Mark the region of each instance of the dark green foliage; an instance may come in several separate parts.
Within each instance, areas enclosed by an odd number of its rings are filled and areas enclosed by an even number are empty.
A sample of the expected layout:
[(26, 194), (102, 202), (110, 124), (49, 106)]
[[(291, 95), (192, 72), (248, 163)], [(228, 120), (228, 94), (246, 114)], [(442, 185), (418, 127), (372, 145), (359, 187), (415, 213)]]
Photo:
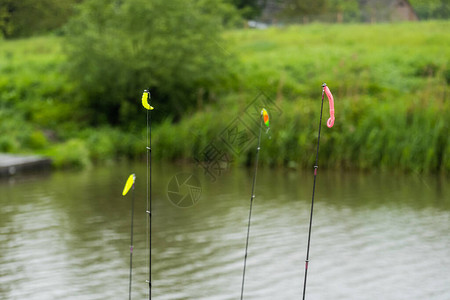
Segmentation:
[(253, 19), (259, 16), (261, 12), (262, 7), (261, 6), (265, 4), (266, 1), (250, 0), (230, 0), (231, 3), (239, 10), (241, 15), (246, 19)]
[(227, 54), (222, 48), (224, 44), (221, 34), (225, 19), (233, 18), (234, 12), (231, 7), (219, 1), (185, 0), (164, 1), (130, 0), (119, 1), (99, 0), (87, 0), (80, 7), (80, 14), (68, 24), (67, 30), (66, 51), (68, 56), (69, 70), (72, 80), (78, 84), (80, 92), (84, 94), (85, 103), (91, 114), (91, 121), (95, 124), (132, 125), (134, 121), (144, 121), (145, 115), (138, 104), (144, 89), (149, 88), (160, 115), (180, 117), (184, 113), (191, 111), (197, 100), (199, 91), (203, 90), (206, 95), (227, 73), (225, 62)]
[(409, 0), (414, 9), (418, 16), (420, 20), (435, 19), (450, 19), (450, 6), (448, 0)]
[(285, 2), (283, 13), (284, 16), (291, 17), (301, 16), (316, 15), (320, 14), (326, 4), (326, 0), (289, 0)]
[(0, 32), (6, 38), (13, 38), (22, 37), (45, 33), (58, 28), (65, 24), (73, 13), (74, 6), (79, 0), (0, 0)]
[[(332, 14), (336, 14), (336, 21), (340, 23), (343, 22), (356, 22), (360, 21), (360, 17), (361, 13), (359, 4), (357, 0), (327, 0), (326, 6), (324, 10), (325, 10), (328, 15)], [(332, 17), (330, 21), (335, 20)]]
[(314, 21), (335, 22), (341, 23), (344, 22), (356, 22), (360, 21), (360, 8), (358, 0), (325, 0), (315, 1), (307, 0), (309, 1), (301, 0), (289, 0), (283, 3), (283, 8), (280, 13), (281, 18), (295, 23), (298, 22), (310, 22)]

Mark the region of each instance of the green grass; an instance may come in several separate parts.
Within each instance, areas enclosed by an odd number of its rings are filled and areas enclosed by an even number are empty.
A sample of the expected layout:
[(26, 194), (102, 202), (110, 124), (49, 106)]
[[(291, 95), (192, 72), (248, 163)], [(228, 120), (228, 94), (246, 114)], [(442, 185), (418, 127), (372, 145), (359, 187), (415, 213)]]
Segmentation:
[(65, 74), (65, 65), (66, 59), (62, 49), (61, 38), (50, 36), (10, 41), (0, 41), (0, 130), (2, 134), (0, 138), (0, 152), (25, 153), (37, 153), (52, 156), (56, 168), (74, 167), (81, 168), (90, 166), (94, 162), (100, 162), (125, 157), (134, 157), (138, 156), (136, 133), (129, 133), (106, 126), (91, 128), (85, 120), (87, 112), (81, 106), (80, 96), (77, 92), (75, 83), (69, 81)]
[[(232, 110), (235, 117), (243, 108), (242, 103), (249, 103), (259, 89), (267, 93), (277, 104), (283, 112), (279, 119), (272, 119), (272, 138), (263, 140), (265, 151), (261, 151), (261, 163), (279, 166), (311, 167), (314, 159), (320, 108), (321, 82), (326, 82), (334, 94), (336, 109), (336, 125), (331, 129), (323, 127), (321, 143), (321, 165), (330, 168), (379, 169), (427, 172), (449, 172), (450, 153), (449, 132), (450, 105), (448, 101), (450, 77), (450, 35), (446, 29), (450, 22), (427, 22), (423, 23), (326, 25), (318, 24), (261, 30), (240, 30), (226, 33), (229, 41), (226, 51), (238, 57), (239, 62), (234, 69), (237, 78), (234, 90), (226, 92), (220, 104), (211, 110)], [(252, 153), (246, 152), (237, 160), (247, 164)], [(224, 129), (227, 125), (227, 118), (218, 118)], [(186, 120), (177, 126), (184, 128), (188, 126), (190, 121)], [(328, 106), (325, 102), (324, 121), (328, 118)], [(197, 118), (208, 113), (199, 111)], [(188, 143), (181, 146), (196, 148)], [(204, 121), (203, 126), (207, 127), (210, 121)], [(187, 136), (179, 136), (184, 141), (188, 140)], [(205, 139), (214, 139), (214, 133)], [(180, 155), (187, 152), (179, 150)]]
[[(201, 105), (196, 113), (188, 115), (177, 123), (168, 120), (153, 127), (153, 152), (156, 159), (194, 159), (209, 143), (214, 142), (235, 117), (240, 116), (247, 105), (262, 91), (272, 99), (281, 110), (281, 115), (272, 113), (270, 139), (263, 137), (260, 163), (274, 166), (311, 167), (314, 159), (320, 110), (321, 84), (327, 82), (335, 97), (336, 121), (332, 129), (322, 127), (320, 165), (327, 168), (379, 169), (450, 174), (450, 147), (449, 136), (450, 105), (448, 100), (450, 93), (450, 37), (448, 20), (428, 22), (385, 24), (362, 24), (293, 26), (263, 30), (238, 30), (225, 32), (226, 45), (219, 45), (218, 51), (225, 51), (230, 57), (232, 76), (214, 90), (214, 101)], [(65, 57), (61, 49), (61, 40), (56, 37), (40, 37), (0, 43), (0, 151), (13, 152), (35, 152), (50, 155), (55, 158), (56, 166), (89, 166), (92, 162), (112, 160), (123, 156), (133, 158), (144, 156), (145, 126), (123, 130), (106, 126), (87, 128), (86, 114), (75, 83), (69, 81), (64, 74)], [(250, 164), (254, 155), (254, 145), (233, 158), (239, 164)], [(323, 121), (328, 118), (328, 105), (325, 101)]]

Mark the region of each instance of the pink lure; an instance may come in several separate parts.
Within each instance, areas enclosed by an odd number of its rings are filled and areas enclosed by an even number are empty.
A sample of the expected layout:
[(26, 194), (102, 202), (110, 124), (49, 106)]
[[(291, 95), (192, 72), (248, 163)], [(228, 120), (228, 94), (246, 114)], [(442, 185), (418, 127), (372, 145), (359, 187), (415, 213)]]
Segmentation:
[(327, 96), (327, 97), (329, 101), (330, 113), (330, 117), (327, 122), (327, 126), (330, 128), (333, 127), (335, 119), (334, 100), (332, 95), (327, 85), (325, 83), (323, 86), (323, 90)]

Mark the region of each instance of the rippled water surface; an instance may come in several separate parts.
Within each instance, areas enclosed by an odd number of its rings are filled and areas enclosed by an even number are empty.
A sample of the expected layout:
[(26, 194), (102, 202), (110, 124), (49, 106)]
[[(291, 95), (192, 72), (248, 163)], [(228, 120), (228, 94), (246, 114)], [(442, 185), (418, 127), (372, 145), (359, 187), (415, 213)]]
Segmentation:
[[(136, 173), (133, 270), (133, 299), (148, 299), (148, 261), (146, 209), (146, 167), (141, 164), (121, 164), (78, 172), (55, 172), (0, 181), (0, 299), (124, 299), (128, 297), (131, 191), (125, 198), (121, 194), (127, 177), (132, 171)], [(344, 173), (320, 171), (318, 175), (306, 299), (450, 299), (450, 182), (448, 178), (418, 175)], [(196, 167), (163, 164), (153, 167), (152, 299), (240, 299), (240, 294), (252, 175), (252, 169), (231, 169), (212, 182)], [(313, 177), (312, 172), (264, 169), (259, 168), (249, 247), (244, 299), (301, 299)], [(195, 206), (179, 208), (168, 200), (169, 181), (180, 172), (194, 175), (201, 186), (201, 196)], [(190, 191), (182, 186), (179, 191), (182, 195)]]

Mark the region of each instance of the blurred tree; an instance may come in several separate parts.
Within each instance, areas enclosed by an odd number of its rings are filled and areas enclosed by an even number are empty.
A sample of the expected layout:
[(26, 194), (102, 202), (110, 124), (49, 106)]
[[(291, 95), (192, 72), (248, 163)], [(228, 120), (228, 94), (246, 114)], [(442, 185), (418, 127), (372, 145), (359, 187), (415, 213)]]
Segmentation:
[(253, 19), (257, 17), (261, 14), (262, 7), (264, 7), (266, 1), (265, 0), (261, 1), (257, 0), (230, 0), (230, 1), (239, 11), (243, 18), (247, 19)]
[(143, 116), (140, 98), (145, 88), (150, 88), (154, 105), (160, 112), (157, 116), (172, 116), (176, 118), (190, 111), (200, 90), (208, 92), (220, 79), (227, 74), (225, 61), (226, 55), (221, 35), (224, 19), (231, 19), (237, 14), (233, 7), (220, 1), (198, 0), (152, 0), (86, 0), (80, 7), (79, 15), (67, 25), (66, 52), (68, 56), (68, 69), (71, 77), (79, 86), (85, 100), (85, 106), (90, 113), (90, 121), (96, 124), (102, 123), (130, 125)]
[(327, 0), (326, 6), (328, 12), (336, 14), (336, 21), (339, 23), (344, 22), (355, 21), (359, 21), (359, 4), (358, 0)]
[(306, 17), (321, 14), (323, 9), (324, 9), (326, 4), (326, 0), (286, 0), (284, 3), (284, 8), (282, 11), (281, 15), (289, 18), (296, 17)]
[(409, 0), (411, 4), (416, 12), (419, 18), (423, 20), (430, 19), (450, 19), (450, 5), (448, 0)]
[(41, 34), (60, 27), (68, 20), (73, 13), (74, 4), (81, 1), (77, 0), (0, 0), (0, 31), (5, 38), (11, 38), (29, 36), (35, 34)]

